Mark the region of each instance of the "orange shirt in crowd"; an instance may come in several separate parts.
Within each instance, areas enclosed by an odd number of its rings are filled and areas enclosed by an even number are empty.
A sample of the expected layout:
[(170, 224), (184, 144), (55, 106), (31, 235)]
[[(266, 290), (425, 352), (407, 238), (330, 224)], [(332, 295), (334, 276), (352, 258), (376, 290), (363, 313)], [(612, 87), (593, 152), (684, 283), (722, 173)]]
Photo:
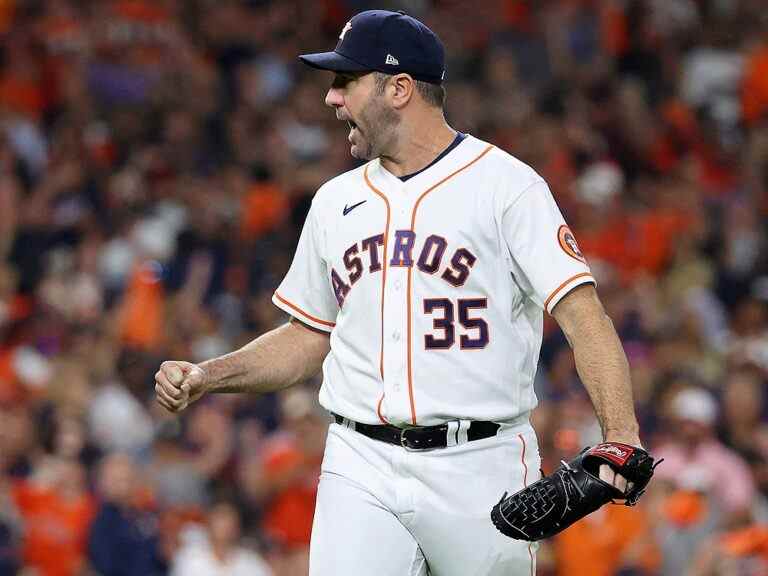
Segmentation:
[(641, 567), (651, 570), (658, 564), (659, 557), (650, 540), (643, 537), (650, 535), (648, 520), (641, 507), (630, 508), (622, 505), (608, 505), (573, 525), (555, 538), (554, 545), (557, 562), (557, 576), (571, 576), (575, 574), (588, 574), (592, 576), (612, 576), (624, 565), (626, 556), (630, 551), (631, 546), (641, 546), (634, 557), (640, 559)]
[(727, 563), (729, 559), (737, 562), (741, 559), (749, 559), (749, 565), (755, 569), (755, 574), (768, 574), (768, 525), (753, 525), (746, 528), (727, 533), (719, 539), (718, 546)]
[(659, 211), (630, 215), (626, 218), (611, 219), (603, 228), (595, 230), (580, 230), (579, 235), (579, 246), (588, 259), (593, 257), (610, 263), (619, 271), (624, 282), (630, 282), (639, 275), (648, 274), (655, 277), (661, 272), (671, 256), (676, 236), (689, 226), (688, 219), (685, 215), (671, 211)]
[(16, 0), (0, 0), (0, 34), (7, 33), (10, 29), (13, 23), (16, 9)]
[(279, 438), (266, 448), (264, 463), (265, 474), (270, 478), (297, 473), (295, 481), (276, 493), (267, 505), (264, 520), (264, 530), (277, 542), (287, 547), (305, 546), (309, 544), (317, 492), (317, 484), (320, 471), (320, 458), (308, 464), (306, 455), (288, 438)]
[(745, 65), (745, 71), (742, 83), (741, 97), (743, 118), (749, 124), (753, 124), (759, 121), (768, 111), (768, 46), (763, 46), (750, 54)]
[(601, 39), (601, 43), (604, 50), (614, 58), (620, 57), (628, 51), (630, 42), (629, 23), (625, 13), (618, 4), (606, 2), (599, 4), (601, 27), (600, 25)]
[(23, 519), (25, 534), (23, 546), (23, 557), (26, 565), (36, 568), (41, 576), (74, 576), (79, 574), (84, 562), (89, 528), (95, 512), (95, 504), (92, 498), (87, 494), (72, 500), (66, 500), (53, 489), (37, 487), (22, 480), (13, 486), (14, 501)]
[(40, 80), (33, 74), (25, 74), (5, 73), (0, 78), (0, 104), (17, 113), (36, 119), (40, 117), (45, 106), (45, 100)]
[(159, 275), (159, 270), (153, 262), (146, 262), (135, 266), (129, 281), (120, 312), (120, 334), (123, 342), (128, 345), (147, 350), (155, 350), (160, 345), (164, 332), (164, 323), (165, 305), (164, 292)]
[(245, 238), (257, 238), (273, 230), (284, 221), (289, 212), (289, 206), (287, 196), (279, 187), (271, 183), (260, 183), (252, 186), (242, 203), (241, 210), (243, 216), (241, 220), (241, 232)]
[(680, 99), (672, 98), (660, 105), (659, 115), (663, 122), (664, 128), (658, 132), (647, 148), (647, 161), (663, 174), (668, 174), (680, 168), (683, 162), (691, 164), (697, 185), (703, 194), (715, 197), (731, 193), (739, 180), (737, 170), (733, 162), (716, 146), (711, 143), (699, 124), (694, 110)]
[(6, 405), (7, 404), (21, 403), (24, 397), (24, 388), (17, 378), (13, 362), (16, 351), (16, 347), (0, 348), (0, 404)]

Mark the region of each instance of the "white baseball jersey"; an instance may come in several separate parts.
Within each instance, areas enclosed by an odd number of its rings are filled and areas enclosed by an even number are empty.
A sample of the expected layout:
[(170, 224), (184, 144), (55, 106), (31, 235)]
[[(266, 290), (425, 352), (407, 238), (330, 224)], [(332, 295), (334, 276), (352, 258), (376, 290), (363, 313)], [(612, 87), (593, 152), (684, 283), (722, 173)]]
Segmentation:
[(331, 350), (324, 362), (320, 402), (325, 408), (355, 421), (372, 424), (431, 425), (455, 419), (509, 421), (531, 410), (537, 405), (533, 385), (542, 338), (543, 309), (550, 311), (574, 286), (595, 281), (544, 180), (532, 168), (486, 142), (469, 136), (433, 165), (404, 182), (384, 169), (377, 158), (322, 185), (313, 199), (290, 270), (272, 298), (274, 303), (301, 322), (330, 333)]

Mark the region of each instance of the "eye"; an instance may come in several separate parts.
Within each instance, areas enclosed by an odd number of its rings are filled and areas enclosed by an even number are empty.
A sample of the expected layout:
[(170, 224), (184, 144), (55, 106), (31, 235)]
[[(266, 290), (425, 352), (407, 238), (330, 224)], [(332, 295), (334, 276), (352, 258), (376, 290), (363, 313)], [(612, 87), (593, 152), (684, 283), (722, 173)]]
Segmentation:
[(332, 83), (332, 87), (338, 89), (346, 87), (348, 84), (354, 80), (353, 76), (346, 74), (339, 74), (337, 73), (334, 78)]

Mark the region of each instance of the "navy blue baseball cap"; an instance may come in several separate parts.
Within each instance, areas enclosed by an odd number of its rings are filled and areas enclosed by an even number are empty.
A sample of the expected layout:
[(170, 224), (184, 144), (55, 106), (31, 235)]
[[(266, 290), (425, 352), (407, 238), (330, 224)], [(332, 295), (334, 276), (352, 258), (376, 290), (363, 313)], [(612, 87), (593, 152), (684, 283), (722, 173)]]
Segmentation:
[(440, 85), (444, 79), (445, 67), (444, 47), (438, 36), (424, 24), (405, 13), (380, 10), (371, 10), (358, 13), (344, 26), (334, 51), (301, 55), (299, 57), (304, 63), (315, 68), (337, 72), (364, 72), (377, 71), (389, 74), (409, 73), (414, 79)]

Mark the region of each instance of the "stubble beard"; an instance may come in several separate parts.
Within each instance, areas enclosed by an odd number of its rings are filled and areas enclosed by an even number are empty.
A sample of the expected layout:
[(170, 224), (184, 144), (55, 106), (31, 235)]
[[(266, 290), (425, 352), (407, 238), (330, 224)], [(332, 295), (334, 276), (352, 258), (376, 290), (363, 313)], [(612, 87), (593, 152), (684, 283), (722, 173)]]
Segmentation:
[[(353, 153), (356, 158), (367, 161), (381, 156), (391, 152), (397, 138), (397, 128), (400, 122), (400, 118), (395, 111), (385, 105), (382, 98), (374, 93), (360, 112), (358, 126), (364, 126), (364, 141), (362, 146), (358, 145), (357, 154)], [(358, 130), (358, 140), (362, 136)]]

